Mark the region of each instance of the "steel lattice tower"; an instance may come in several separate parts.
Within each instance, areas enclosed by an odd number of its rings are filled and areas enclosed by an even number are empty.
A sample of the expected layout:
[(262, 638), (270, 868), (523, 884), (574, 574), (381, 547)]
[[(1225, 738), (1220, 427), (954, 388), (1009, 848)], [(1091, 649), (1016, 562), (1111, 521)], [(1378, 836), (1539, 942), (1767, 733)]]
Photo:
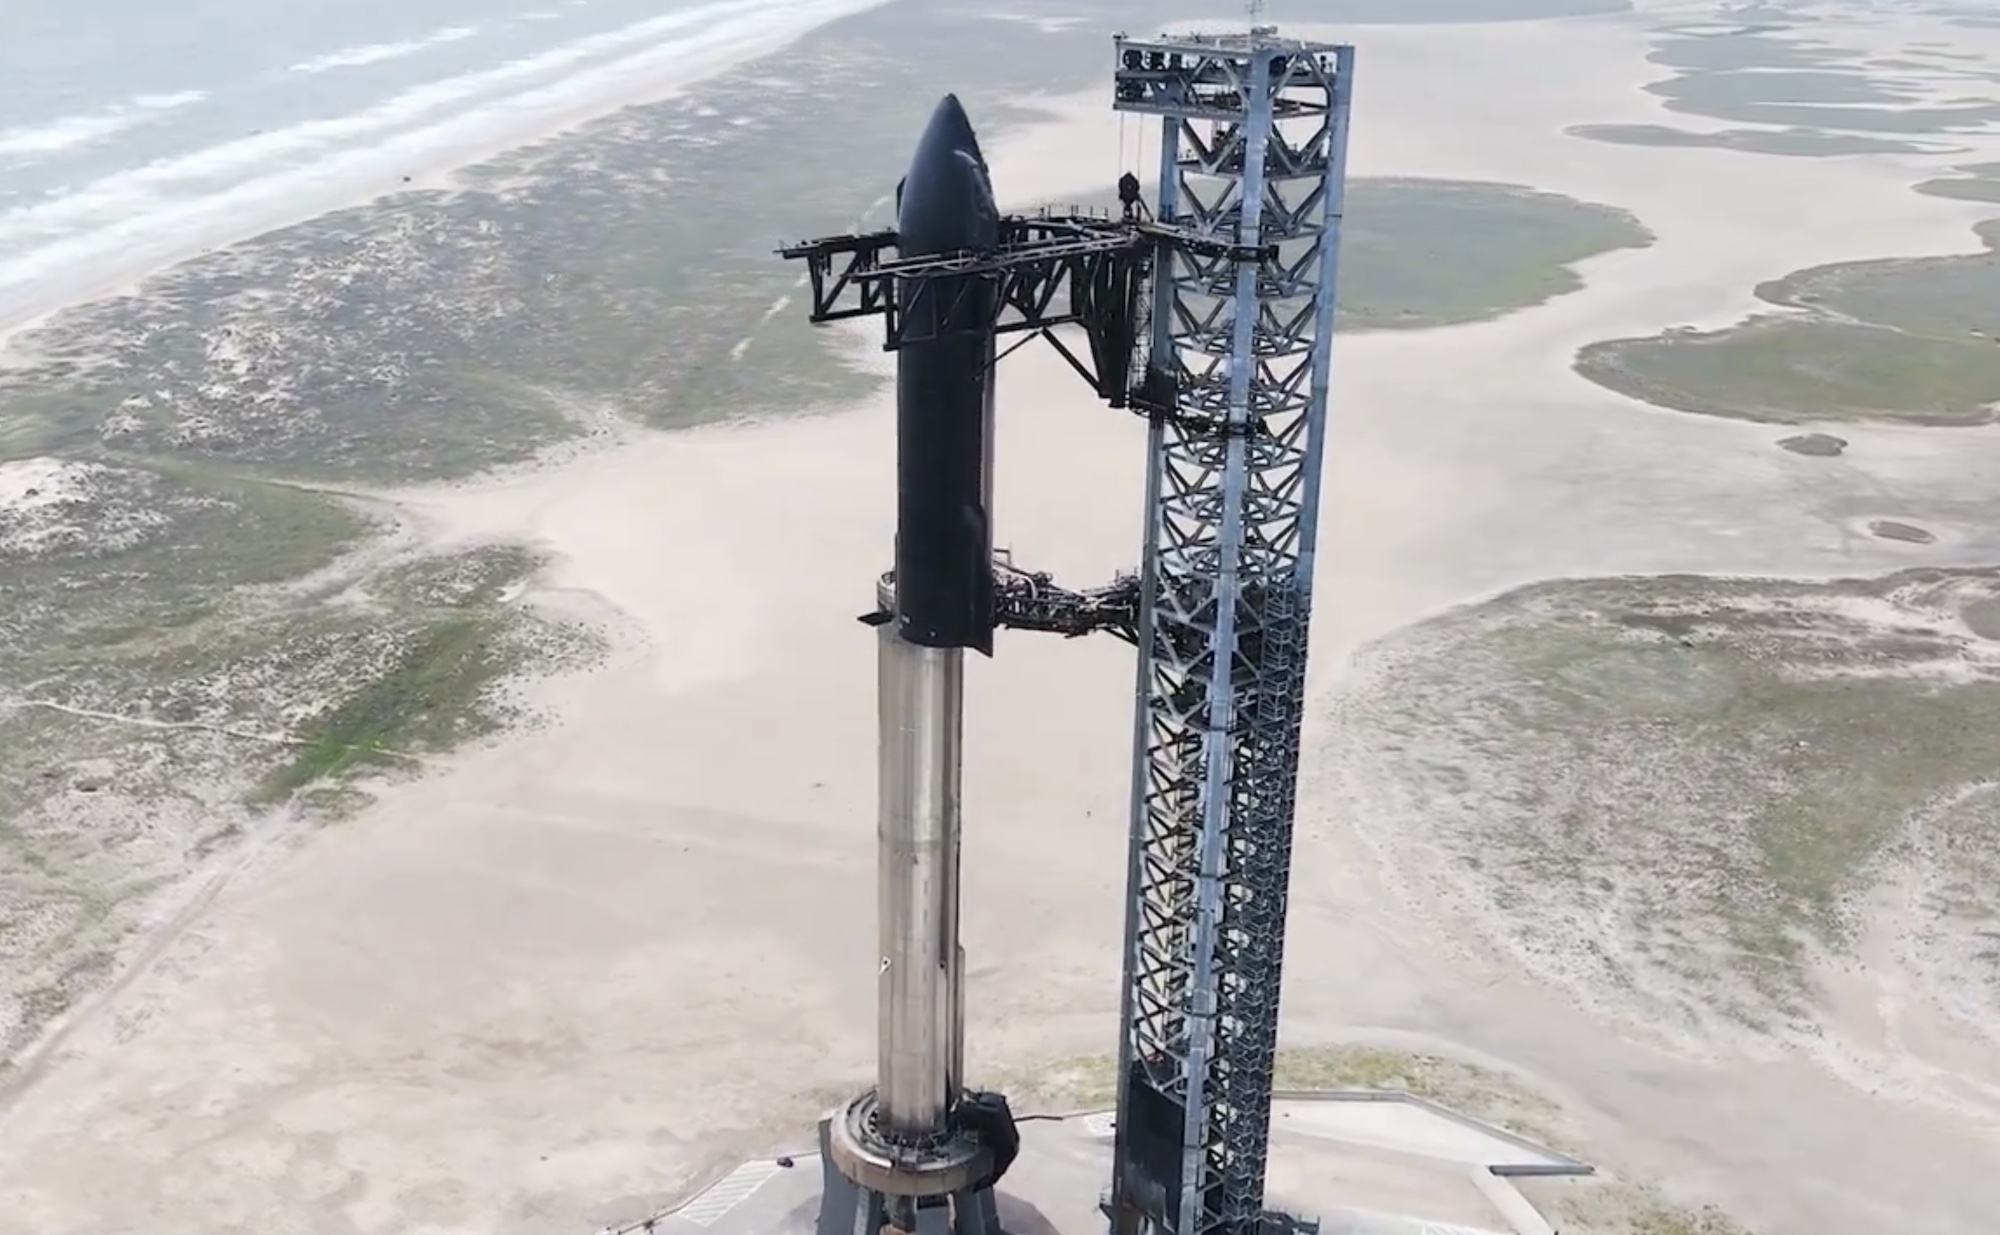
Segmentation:
[(1162, 116), (1157, 222), (1239, 247), (1264, 246), (1261, 258), (1165, 248), (1154, 275), (1149, 366), (1174, 389), (1173, 411), (1151, 416), (1141, 597), (1133, 807), (1114, 1178), (1107, 1207), (1118, 1235), (1249, 1235), (1262, 1221), (1313, 563), (1327, 402), (1353, 48), (1283, 39), (1263, 26), (1245, 34), (1117, 40), (1116, 109)]

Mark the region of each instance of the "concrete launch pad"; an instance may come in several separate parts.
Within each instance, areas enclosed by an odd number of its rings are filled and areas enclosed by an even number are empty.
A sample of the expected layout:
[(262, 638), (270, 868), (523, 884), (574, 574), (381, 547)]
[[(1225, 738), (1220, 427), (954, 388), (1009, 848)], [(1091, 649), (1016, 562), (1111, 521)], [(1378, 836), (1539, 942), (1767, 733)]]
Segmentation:
[[(1409, 1094), (1370, 1090), (1287, 1094), (1274, 1099), (1268, 1204), (1319, 1219), (1323, 1235), (1553, 1235), (1552, 1229), (1508, 1180), (1513, 1176), (1590, 1175), (1590, 1165)], [(1098, 1235), (1107, 1225), (1097, 1205), (1110, 1169), (1113, 1125), (1109, 1111), (1021, 1118), (1022, 1152), (998, 1190), (999, 1216), (1008, 1235)], [(651, 1218), (607, 1229), (602, 1235), (812, 1235), (819, 1205), (821, 1166), (816, 1151), (747, 1161), (681, 1204)]]

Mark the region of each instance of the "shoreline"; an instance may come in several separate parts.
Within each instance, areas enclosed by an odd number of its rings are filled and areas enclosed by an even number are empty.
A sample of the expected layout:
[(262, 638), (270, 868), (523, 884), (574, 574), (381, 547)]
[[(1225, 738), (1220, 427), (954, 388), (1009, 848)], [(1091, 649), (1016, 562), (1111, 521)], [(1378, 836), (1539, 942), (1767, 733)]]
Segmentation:
[[(37, 303), (0, 307), (0, 366), (33, 358), (19, 352), (22, 339), (72, 309), (134, 293), (147, 281), (211, 250), (226, 248), (332, 213), (370, 204), (406, 192), (456, 192), (460, 173), (500, 155), (534, 148), (608, 120), (628, 109), (662, 103), (709, 79), (803, 39), (830, 24), (884, 5), (891, 0), (814, 0), (814, 21), (796, 28), (742, 38), (728, 47), (689, 57), (692, 67), (672, 54), (673, 44), (632, 52), (587, 71), (609, 77), (614, 85), (569, 102), (555, 101), (533, 109), (538, 118), (533, 125), (459, 140), (440, 164), (430, 151), (405, 157), (404, 162), (342, 177), (337, 191), (330, 186), (318, 195), (286, 194), (226, 226), (218, 224), (83, 279), (83, 290), (48, 291)], [(666, 61), (640, 86), (631, 84), (633, 62)], [(373, 153), (364, 147), (336, 154), (336, 160), (366, 159)], [(542, 86), (526, 96), (559, 92), (561, 86)], [(509, 109), (518, 109), (518, 100), (508, 100)], [(420, 171), (404, 164), (422, 164)]]
[[(89, 1178), (87, 1146), (149, 1136), (163, 1103), (195, 1129), (169, 1147), (120, 1150), (178, 1171), (289, 1146), (292, 1128), (335, 1138), (339, 1164), (410, 1192), (448, 1176), (473, 1193), (448, 1221), (523, 1229), (522, 1204), (626, 1208), (785, 1126), (860, 1077), (872, 1015), (863, 957), (873, 767), (872, 664), (854, 625), (888, 544), (891, 400), (882, 394), (790, 419), (623, 432), (567, 461), (388, 497), (430, 537), (520, 539), (556, 554), (528, 596), (601, 613), (624, 626), (612, 663), (530, 688), (564, 720), (450, 756), (442, 773), (390, 786), (356, 826), (321, 834), (256, 888), (231, 889), (158, 968), (135, 972), (113, 1015), (81, 1017), (38, 1088), (0, 1112), (28, 1147), (0, 1190)], [(1590, 385), (1569, 369), (1575, 343), (1737, 314), (1759, 281), (1892, 245), (1908, 257), (1969, 233), (1968, 208), (1891, 185), (1913, 162), (1752, 160), (1721, 150), (1626, 150), (1564, 136), (1569, 123), (1660, 119), (1659, 100), (1630, 87), (1641, 17), (1366, 29), (1355, 139), (1354, 175), (1499, 179), (1633, 210), (1656, 243), (1582, 262), (1583, 289), (1487, 323), (1337, 337), (1322, 582), (1308, 713), (1315, 730), (1354, 650), (1432, 614), (1535, 581), (1612, 573), (1814, 577), (1956, 561), (1966, 544), (1851, 546), (1825, 514), (1826, 468), (1773, 447), (1785, 429), (1654, 409)], [(1132, 672), (1124, 649), (1009, 636), (996, 664), (974, 666), (968, 730), (967, 945), (976, 960), (974, 1050), (986, 1067), (1101, 1051), (1114, 1010)], [(1465, 961), (1431, 956), (1396, 933), (1409, 922), (1317, 806), (1301, 805), (1300, 885), (1287, 1029), (1313, 1038), (1373, 1027), (1467, 1044), (1576, 1092), (1590, 1071), (1650, 1058), (1507, 976), (1464, 994)], [(1130, 564), (1138, 546), (1141, 426), (1095, 405), (1058, 359), (1034, 347), (1007, 361), (999, 452), (998, 536), (1028, 567), (1086, 584)], [(1971, 494), (1982, 467), (2000, 467), (2000, 434), (1847, 424), (1848, 466), (1888, 495)], [(1073, 194), (1118, 126), (1095, 93), (1046, 102), (1057, 118), (1009, 129), (988, 152), (1007, 204)], [(1680, 1147), (1708, 1115), (1666, 1102), (1643, 1127), (1603, 1135), (1637, 1162), (1699, 1175)], [(1558, 89), (1474, 106), (1486, 62), (1574, 65)], [(1798, 193), (1839, 206), (1813, 234), (1785, 228), (1779, 201)], [(1803, 1101), (1841, 1112), (1868, 1109), (1823, 1076)], [(1768, 1166), (1781, 1151), (1751, 1128), (1731, 1132)], [(204, 1182), (176, 1195), (178, 1213), (215, 1201)], [(432, 1150), (415, 1168), (395, 1153), (409, 1139)], [(709, 1135), (663, 1132), (662, 1112)], [(264, 1114), (255, 1128), (213, 1111)], [(1748, 1191), (1747, 1167), (1721, 1186)], [(1624, 1110), (1648, 1099), (1627, 1083)]]

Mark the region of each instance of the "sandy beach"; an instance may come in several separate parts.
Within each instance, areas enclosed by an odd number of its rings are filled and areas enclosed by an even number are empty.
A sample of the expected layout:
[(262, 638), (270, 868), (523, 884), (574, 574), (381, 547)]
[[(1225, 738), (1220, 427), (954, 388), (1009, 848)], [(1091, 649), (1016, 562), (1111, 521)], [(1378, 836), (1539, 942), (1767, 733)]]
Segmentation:
[[(606, 629), (614, 649), (601, 668), (528, 687), (547, 721), (393, 786), (358, 820), (243, 857), (207, 901), (163, 927), (147, 964), (76, 1015), (0, 1100), (0, 1232), (314, 1232), (543, 1232), (640, 1217), (731, 1156), (798, 1142), (818, 1110), (864, 1081), (872, 1057), (873, 651), (858, 616), (889, 551), (892, 414), (883, 396), (802, 418), (665, 433), (629, 426), (558, 464), (394, 498), (417, 532), (441, 545), (518, 539), (554, 557), (528, 599)], [(1360, 50), (1352, 173), (1507, 181), (1632, 210), (1657, 240), (1584, 263), (1585, 290), (1487, 324), (1339, 339), (1315, 632), (1314, 704), (1331, 698), (1355, 649), (1431, 613), (1540, 578), (1651, 572), (1823, 576), (1996, 559), (2000, 532), (1953, 516), (2000, 484), (2000, 434), (1991, 429), (1842, 426), (1855, 451), (1834, 465), (1772, 449), (1774, 426), (1667, 412), (1609, 394), (1569, 368), (1584, 343), (1678, 325), (1720, 327), (1752, 311), (1756, 283), (1837, 259), (1971, 252), (1979, 206), (1909, 192), (1947, 158), (1788, 159), (1586, 143), (1569, 125), (1659, 122), (1643, 25), (1624, 18), (1349, 29)], [(1591, 1143), (1631, 1171), (1716, 1199), (1769, 1232), (1974, 1232), (2000, 1204), (2000, 1109), (1947, 1111), (1804, 1059), (1709, 1058), (1638, 1039), (1530, 984), (1453, 923), (1405, 897), (1345, 817), (1337, 777), (1308, 731), (1287, 981), (1287, 1039), (1438, 1043), (1523, 1070), (1573, 1106)], [(971, 1057), (977, 1074), (1114, 1049), (1132, 668), (1122, 645), (1009, 636), (970, 676), (966, 862)], [(997, 536), (1023, 565), (1088, 585), (1135, 561), (1144, 426), (1094, 403), (1053, 353), (1032, 347), (1004, 362)], [(1124, 139), (1099, 94), (1043, 101), (1050, 116), (989, 149), (997, 188), (1017, 203), (1102, 191)], [(2000, 1087), (2000, 1055), (1953, 1038), (1920, 1062)], [(1869, 540), (1855, 526), (1877, 518), (1915, 518), (1939, 533), (1931, 545)], [(2000, 55), (2000, 31), (1953, 29), (1949, 38)], [(1878, 1000), (1856, 996), (1855, 1036), (1868, 1038)], [(1888, 24), (1855, 37), (1928, 38)]]
[[(425, 91), (417, 90), (363, 115), (268, 133), (259, 128), (200, 156), (200, 169), (164, 162), (92, 186), (98, 208), (133, 194), (168, 196), (177, 175), (221, 176), (232, 168), (264, 165), (272, 174), (173, 212), (107, 226), (14, 263), (0, 265), (0, 360), (8, 357), (5, 342), (71, 305), (128, 293), (146, 277), (203, 252), (395, 192), (453, 187), (449, 170), (562, 133), (615, 110), (672, 97), (711, 76), (790, 44), (801, 31), (879, 5), (882, 0), (812, 0), (780, 12), (724, 3), (702, 12), (661, 17), (655, 27), (697, 29), (699, 35), (658, 48), (642, 47), (643, 26), (567, 47), (536, 61), (517, 61), (485, 75), (448, 84), (460, 93), (558, 71), (594, 56), (612, 59), (515, 97), (498, 116), (475, 112), (406, 132), (392, 132), (401, 113), (425, 111)], [(349, 132), (380, 137), (333, 159), (297, 164), (299, 147), (332, 142)]]

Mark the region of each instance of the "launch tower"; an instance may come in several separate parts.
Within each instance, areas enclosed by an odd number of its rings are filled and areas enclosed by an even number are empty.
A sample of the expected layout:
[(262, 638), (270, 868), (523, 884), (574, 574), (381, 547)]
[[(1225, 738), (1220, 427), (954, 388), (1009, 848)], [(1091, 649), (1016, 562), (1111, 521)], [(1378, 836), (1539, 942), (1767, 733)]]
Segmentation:
[(1157, 218), (1164, 224), (1269, 247), (1255, 260), (1226, 260), (1166, 249), (1152, 277), (1152, 368), (1170, 378), (1177, 406), (1150, 421), (1140, 628), (1116, 1162), (1109, 1208), (1117, 1235), (1246, 1235), (1264, 1223), (1264, 1181), (1286, 912), (1320, 488), (1354, 49), (1283, 40), (1265, 25), (1245, 35), (1117, 41), (1114, 109), (1161, 117)]
[(1133, 795), (1114, 1181), (1108, 1207), (1116, 1235), (1248, 1235), (1265, 1223), (1264, 1186), (1333, 323), (1353, 48), (1287, 41), (1261, 26), (1246, 35), (1116, 40), (1114, 108), (1162, 117), (1156, 213), (1159, 223), (1257, 248), (1255, 254), (1213, 256), (1184, 246), (1163, 248), (1152, 277), (1150, 370), (1176, 393), (1173, 406), (1149, 418), (1145, 549), (1141, 574)]

